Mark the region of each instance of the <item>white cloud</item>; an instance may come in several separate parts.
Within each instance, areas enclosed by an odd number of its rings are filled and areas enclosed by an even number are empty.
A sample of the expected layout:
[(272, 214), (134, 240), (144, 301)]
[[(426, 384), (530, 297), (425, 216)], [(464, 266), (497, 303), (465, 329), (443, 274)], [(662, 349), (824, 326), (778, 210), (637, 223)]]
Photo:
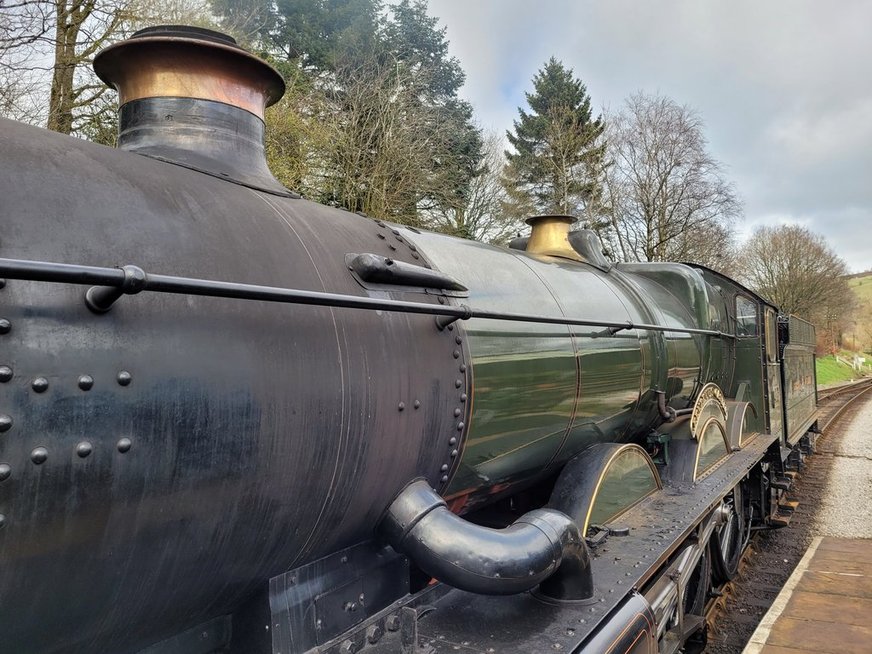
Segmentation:
[(745, 202), (746, 224), (770, 223), (780, 216), (803, 224), (824, 235), (855, 271), (872, 267), (872, 239), (856, 237), (869, 232), (872, 206), (872, 77), (868, 70), (872, 55), (872, 4), (856, 0), (833, 4), (804, 0), (701, 2), (690, 0), (580, 2), (549, 0), (430, 0), (430, 11), (447, 25), (452, 54), (459, 58), (469, 77), (463, 93), (473, 104), (482, 125), (502, 131), (510, 128), (535, 72), (552, 54), (571, 67), (586, 84), (595, 105), (618, 107), (627, 95), (639, 89), (661, 92), (698, 109), (705, 122), (713, 153), (725, 164)]
[(795, 111), (778, 122), (770, 125), (766, 135), (772, 146), (783, 150), (796, 167), (805, 168), (836, 164), (858, 153), (858, 144), (872, 144), (872, 96), (852, 102), (845, 106), (831, 106), (819, 112)]

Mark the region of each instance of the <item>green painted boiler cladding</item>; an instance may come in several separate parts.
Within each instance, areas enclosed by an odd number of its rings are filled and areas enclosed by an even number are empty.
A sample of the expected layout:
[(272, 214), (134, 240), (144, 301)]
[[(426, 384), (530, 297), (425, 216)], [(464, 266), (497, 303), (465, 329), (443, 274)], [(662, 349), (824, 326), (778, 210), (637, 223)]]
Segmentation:
[(432, 264), (470, 289), (466, 302), (480, 310), (526, 313), (614, 323), (650, 324), (679, 329), (725, 332), (722, 336), (631, 328), (622, 330), (475, 319), (463, 323), (472, 359), (472, 404), (469, 430), (459, 466), (445, 495), (455, 510), (465, 512), (498, 495), (506, 495), (555, 471), (583, 449), (597, 442), (643, 442), (648, 431), (660, 422), (657, 395), (662, 392), (669, 407), (678, 410), (689, 408), (703, 384), (715, 381), (729, 397), (739, 384), (735, 378), (735, 289), (716, 273), (681, 264), (649, 263), (615, 265), (582, 257), (580, 261), (515, 249), (505, 250), (478, 243), (399, 228), (429, 256)]

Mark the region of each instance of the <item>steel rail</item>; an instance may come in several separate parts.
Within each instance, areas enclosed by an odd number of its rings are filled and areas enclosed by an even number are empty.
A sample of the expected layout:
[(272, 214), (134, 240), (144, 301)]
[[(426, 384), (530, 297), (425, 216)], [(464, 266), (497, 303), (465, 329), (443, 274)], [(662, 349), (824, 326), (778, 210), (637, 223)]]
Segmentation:
[[(855, 401), (872, 391), (872, 383), (866, 382), (866, 387), (856, 393), (852, 396), (843, 404), (834, 411), (831, 415), (827, 416), (827, 421), (821, 427), (821, 431), (824, 431), (838, 419), (848, 407), (852, 406)], [(832, 393), (826, 397), (829, 398), (836, 395), (843, 394), (841, 393)], [(852, 388), (862, 385), (862, 383), (852, 385)]]
[(828, 401), (834, 398), (847, 393), (855, 389), (872, 383), (872, 379), (866, 378), (850, 383), (827, 389), (823, 392), (819, 392), (818, 395), (817, 400), (819, 404), (823, 402)]
[(491, 311), (472, 308), (465, 305), (450, 306), (398, 300), (363, 297), (342, 294), (147, 273), (140, 268), (130, 265), (117, 268), (110, 268), (27, 260), (0, 258), (0, 277), (30, 281), (65, 283), (92, 286), (86, 295), (89, 308), (98, 313), (108, 311), (114, 302), (123, 295), (130, 295), (145, 291), (165, 293), (343, 308), (378, 310), (436, 316), (440, 329), (457, 320), (467, 320), (473, 318), (519, 322), (605, 328), (610, 336), (625, 330), (637, 329), (645, 331), (683, 333), (733, 339), (734, 335), (715, 330), (675, 327), (642, 323), (579, 319), (564, 317)]

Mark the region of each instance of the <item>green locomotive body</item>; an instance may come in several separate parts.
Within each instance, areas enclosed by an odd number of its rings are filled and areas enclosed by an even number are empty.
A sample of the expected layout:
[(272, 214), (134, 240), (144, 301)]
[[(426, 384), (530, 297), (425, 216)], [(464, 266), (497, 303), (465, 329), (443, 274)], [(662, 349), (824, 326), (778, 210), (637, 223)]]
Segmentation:
[(7, 228), (0, 244), (0, 338), (5, 347), (0, 364), (0, 628), (4, 651), (49, 654), (66, 652), (135, 654), (441, 652), (675, 652), (703, 641), (709, 593), (731, 578), (752, 530), (781, 527), (789, 521), (781, 501), (817, 430), (814, 329), (714, 270), (676, 263), (611, 264), (595, 237), (564, 215), (531, 218), (531, 234), (506, 249), (392, 224), (306, 201), (277, 183), (264, 162), (262, 109), (282, 95), (279, 74), (220, 34), (175, 26), (147, 30), (99, 55), (95, 66), (121, 92), (120, 151), (0, 120), (0, 213)]

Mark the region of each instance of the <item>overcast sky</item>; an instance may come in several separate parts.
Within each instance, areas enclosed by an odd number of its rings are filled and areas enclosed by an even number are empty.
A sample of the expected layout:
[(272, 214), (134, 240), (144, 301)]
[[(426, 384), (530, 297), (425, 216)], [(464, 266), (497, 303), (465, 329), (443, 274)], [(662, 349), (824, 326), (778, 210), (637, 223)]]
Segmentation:
[(636, 91), (659, 92), (696, 109), (704, 121), (712, 152), (725, 166), (744, 202), (745, 218), (740, 227), (742, 238), (760, 224), (798, 223), (824, 235), (854, 273), (872, 268), (872, 3), (860, 1), (684, 1), (602, 0), (598, 2), (559, 0), (430, 0), (430, 12), (447, 27), (451, 53), (459, 59), (468, 76), (462, 95), (472, 102), (481, 126), (500, 131), (510, 128), (534, 75), (552, 54), (564, 62), (586, 85), (595, 106), (619, 109), (625, 97)]

